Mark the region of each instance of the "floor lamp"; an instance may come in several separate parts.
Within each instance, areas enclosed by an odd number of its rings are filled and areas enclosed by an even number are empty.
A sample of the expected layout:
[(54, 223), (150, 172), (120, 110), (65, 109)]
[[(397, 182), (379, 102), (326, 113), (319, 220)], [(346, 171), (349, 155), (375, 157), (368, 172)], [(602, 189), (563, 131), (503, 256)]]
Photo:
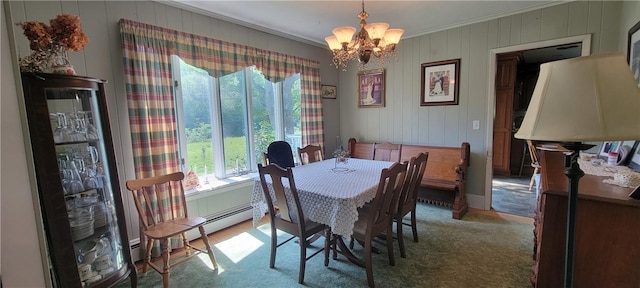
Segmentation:
[(600, 54), (546, 63), (541, 65), (539, 77), (523, 122), (515, 137), (521, 139), (538, 140), (558, 142), (572, 152), (565, 157), (565, 173), (569, 181), (565, 260), (565, 287), (573, 287), (575, 240), (576, 207), (579, 180), (584, 174), (578, 164), (577, 159), (580, 151), (588, 149), (595, 145), (581, 144), (588, 141), (640, 140), (640, 91), (623, 54)]

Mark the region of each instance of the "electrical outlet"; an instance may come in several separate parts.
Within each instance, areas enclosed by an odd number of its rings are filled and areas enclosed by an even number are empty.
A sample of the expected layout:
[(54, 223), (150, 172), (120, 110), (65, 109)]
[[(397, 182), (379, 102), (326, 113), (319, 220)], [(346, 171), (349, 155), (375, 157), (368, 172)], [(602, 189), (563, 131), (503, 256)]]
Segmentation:
[(473, 130), (479, 130), (480, 126), (479, 120), (473, 120)]

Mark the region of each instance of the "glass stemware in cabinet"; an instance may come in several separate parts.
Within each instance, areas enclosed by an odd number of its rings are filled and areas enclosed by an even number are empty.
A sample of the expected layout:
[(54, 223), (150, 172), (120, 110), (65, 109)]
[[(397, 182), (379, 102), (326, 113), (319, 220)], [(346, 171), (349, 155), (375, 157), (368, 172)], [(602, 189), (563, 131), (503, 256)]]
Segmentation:
[(134, 288), (137, 284), (136, 270), (132, 261), (114, 151), (107, 111), (103, 80), (88, 77), (37, 73), (22, 73), (25, 106), (30, 135), (38, 135), (31, 139), (39, 204), (44, 241), (41, 245), (46, 251), (45, 267), (50, 267), (50, 286), (55, 287), (99, 288), (112, 287), (129, 277)]

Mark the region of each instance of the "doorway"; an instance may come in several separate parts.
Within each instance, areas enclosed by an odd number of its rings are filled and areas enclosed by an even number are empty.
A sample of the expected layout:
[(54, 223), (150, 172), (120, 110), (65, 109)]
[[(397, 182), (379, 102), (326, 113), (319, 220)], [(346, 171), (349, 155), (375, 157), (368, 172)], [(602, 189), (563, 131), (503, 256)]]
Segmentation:
[(536, 185), (530, 185), (534, 171), (530, 164), (531, 160), (530, 153), (525, 141), (513, 137), (524, 117), (537, 80), (540, 64), (589, 54), (590, 35), (581, 36), (496, 49), (491, 51), (492, 61), (495, 71), (489, 95), (495, 97), (489, 107), (488, 125), (493, 128), (486, 136), (491, 143), (488, 147), (487, 173), (487, 192), (485, 196), (485, 207), (489, 210), (529, 217), (533, 217), (537, 201)]

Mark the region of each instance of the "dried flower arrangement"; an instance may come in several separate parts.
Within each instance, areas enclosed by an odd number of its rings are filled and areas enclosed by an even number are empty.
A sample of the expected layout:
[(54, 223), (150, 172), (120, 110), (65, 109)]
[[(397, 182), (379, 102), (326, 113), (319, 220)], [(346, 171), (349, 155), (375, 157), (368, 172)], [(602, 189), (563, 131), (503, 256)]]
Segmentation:
[(21, 70), (27, 72), (42, 72), (48, 68), (57, 64), (66, 64), (64, 63), (58, 63), (59, 59), (66, 61), (66, 50), (79, 51), (85, 47), (88, 41), (88, 37), (84, 33), (80, 25), (80, 17), (75, 15), (67, 14), (63, 14), (51, 19), (49, 25), (38, 21), (29, 21), (15, 24), (23, 28), (24, 34), (30, 42), (31, 55), (19, 59)]

